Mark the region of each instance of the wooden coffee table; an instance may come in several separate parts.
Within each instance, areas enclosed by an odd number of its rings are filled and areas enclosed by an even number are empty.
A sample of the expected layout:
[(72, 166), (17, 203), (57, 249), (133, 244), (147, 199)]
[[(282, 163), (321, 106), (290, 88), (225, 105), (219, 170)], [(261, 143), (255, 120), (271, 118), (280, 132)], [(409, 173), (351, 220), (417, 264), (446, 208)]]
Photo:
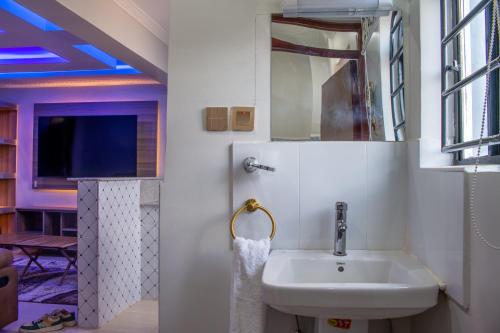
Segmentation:
[(71, 267), (73, 266), (77, 269), (77, 256), (72, 257), (68, 253), (68, 248), (77, 245), (77, 238), (73, 237), (42, 235), (20, 234), (0, 234), (0, 246), (10, 246), (17, 247), (29, 257), (29, 261), (25, 267), (19, 279), (23, 279), (32, 263), (36, 264), (42, 271), (47, 271), (41, 264), (38, 259), (42, 250), (55, 250), (62, 254), (68, 261), (65, 271), (59, 283), (61, 285), (65, 279)]

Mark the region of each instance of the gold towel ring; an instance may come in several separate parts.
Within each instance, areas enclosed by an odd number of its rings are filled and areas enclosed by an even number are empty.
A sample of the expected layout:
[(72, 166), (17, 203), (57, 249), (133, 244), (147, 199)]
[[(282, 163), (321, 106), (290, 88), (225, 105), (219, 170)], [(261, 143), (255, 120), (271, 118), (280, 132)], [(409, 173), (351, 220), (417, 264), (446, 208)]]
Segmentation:
[(230, 226), (230, 230), (232, 238), (235, 239), (236, 237), (235, 227), (235, 223), (239, 215), (244, 211), (250, 212), (254, 212), (259, 209), (263, 211), (270, 218), (272, 226), (272, 230), (269, 237), (271, 241), (275, 237), (276, 229), (276, 223), (273, 216), (270, 211), (260, 205), (261, 204), (254, 199), (248, 199), (241, 208), (238, 209), (234, 214), (231, 220)]

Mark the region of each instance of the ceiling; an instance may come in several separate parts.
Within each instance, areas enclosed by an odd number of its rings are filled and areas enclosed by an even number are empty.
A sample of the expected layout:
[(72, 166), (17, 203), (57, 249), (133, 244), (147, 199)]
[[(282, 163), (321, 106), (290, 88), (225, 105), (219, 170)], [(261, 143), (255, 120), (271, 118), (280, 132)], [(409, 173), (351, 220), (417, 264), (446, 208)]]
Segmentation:
[(168, 43), (168, 0), (114, 0), (114, 2), (126, 11), (130, 15), (133, 17), (167, 45)]
[[(152, 80), (141, 73), (141, 72), (66, 31), (60, 27), (22, 6), (14, 0), (0, 0), (0, 86), (7, 83), (12, 84), (13, 80), (19, 80), (23, 82), (30, 79), (41, 81), (46, 79), (53, 83), (55, 78), (63, 78), (66, 82), (70, 77), (72, 82), (77, 82), (76, 78), (90, 78), (94, 81), (103, 78), (107, 82), (118, 82), (121, 77), (128, 82), (151, 82)], [(139, 10), (153, 14), (157, 5), (166, 3), (165, 1), (145, 0), (127, 0), (136, 5)], [(160, 15), (155, 15), (161, 21), (151, 18), (159, 28), (163, 29), (162, 24), (167, 24), (166, 20)]]
[(133, 0), (136, 5), (143, 10), (155, 20), (159, 24), (166, 30), (168, 27), (168, 14), (167, 16), (168, 8), (168, 0)]

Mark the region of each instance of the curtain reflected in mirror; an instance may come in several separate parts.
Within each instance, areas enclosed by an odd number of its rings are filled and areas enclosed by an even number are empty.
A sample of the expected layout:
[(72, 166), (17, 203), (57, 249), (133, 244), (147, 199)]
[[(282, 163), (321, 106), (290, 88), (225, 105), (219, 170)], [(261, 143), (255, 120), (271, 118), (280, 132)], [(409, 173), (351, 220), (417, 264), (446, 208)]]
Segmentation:
[(396, 12), (389, 17), (354, 19), (318, 20), (299, 18), (285, 18), (281, 15), (272, 15), (272, 43), (271, 66), (272, 83), (271, 120), (271, 138), (275, 141), (385, 141), (405, 140), (403, 37), (403, 26), (401, 16)]

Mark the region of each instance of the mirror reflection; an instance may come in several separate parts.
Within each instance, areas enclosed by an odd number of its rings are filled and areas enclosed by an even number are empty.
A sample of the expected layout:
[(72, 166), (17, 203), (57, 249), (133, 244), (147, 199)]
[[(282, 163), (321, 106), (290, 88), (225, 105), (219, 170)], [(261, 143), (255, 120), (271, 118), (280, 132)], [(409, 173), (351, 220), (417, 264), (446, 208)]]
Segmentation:
[(404, 35), (402, 18), (399, 12), (394, 12), (390, 16), (355, 19), (317, 20), (301, 18), (286, 18), (278, 14), (272, 16), (272, 42), (271, 65), (272, 86), (271, 115), (271, 138), (275, 141), (399, 141), (405, 140), (405, 112), (403, 47)]

